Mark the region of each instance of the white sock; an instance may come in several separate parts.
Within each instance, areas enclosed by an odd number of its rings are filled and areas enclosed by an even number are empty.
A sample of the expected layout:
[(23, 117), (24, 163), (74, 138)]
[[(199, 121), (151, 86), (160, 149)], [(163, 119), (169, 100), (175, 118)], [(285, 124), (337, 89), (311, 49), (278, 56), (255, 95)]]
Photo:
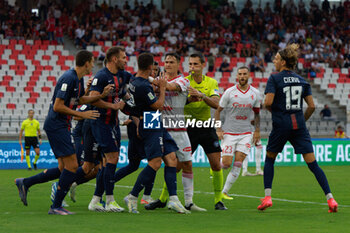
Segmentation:
[(185, 206), (187, 206), (193, 203), (193, 173), (188, 173), (182, 172), (182, 180), (184, 191)]
[(114, 201), (115, 201), (114, 196), (112, 195), (106, 195), (106, 203), (108, 204)]
[(177, 195), (173, 195), (169, 197), (169, 200), (174, 202), (179, 201), (178, 196)]
[(255, 151), (256, 167), (256, 171), (260, 171), (261, 169), (261, 156), (262, 148), (261, 146), (257, 146), (255, 147)]
[(272, 189), (270, 188), (266, 188), (265, 191), (265, 198), (267, 196), (271, 196)]
[(152, 196), (143, 194), (142, 199), (150, 199), (151, 197)]
[(248, 155), (247, 155), (242, 164), (242, 166), (243, 172), (247, 172), (248, 166)]
[(234, 162), (233, 168), (231, 170), (227, 176), (227, 178), (224, 186), (223, 193), (229, 193), (229, 191), (237, 179), (240, 173), (242, 164), (241, 162)]
[(73, 182), (71, 186), (71, 188), (75, 188), (79, 185), (75, 182)]
[(94, 195), (93, 196), (93, 197), (91, 201), (93, 204), (99, 203), (101, 199), (101, 197)]
[(333, 198), (333, 197), (332, 193), (328, 193), (326, 196), (327, 200), (328, 202), (328, 200)]

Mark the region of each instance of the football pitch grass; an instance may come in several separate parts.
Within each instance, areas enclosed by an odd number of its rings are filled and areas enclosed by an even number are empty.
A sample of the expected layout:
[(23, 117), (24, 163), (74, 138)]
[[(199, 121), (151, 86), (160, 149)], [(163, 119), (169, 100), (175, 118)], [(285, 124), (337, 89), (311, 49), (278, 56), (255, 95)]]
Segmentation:
[[(201, 207), (206, 208), (209, 212), (194, 212), (188, 215), (177, 214), (165, 208), (152, 211), (146, 211), (141, 204), (137, 204), (140, 214), (122, 213), (98, 213), (88, 211), (87, 206), (93, 194), (95, 180), (77, 187), (77, 202), (73, 204), (67, 195), (66, 199), (69, 205), (68, 209), (76, 213), (76, 215), (64, 216), (53, 216), (47, 214), (51, 203), (50, 199), (51, 183), (42, 184), (31, 187), (28, 197), (28, 206), (24, 206), (19, 198), (17, 189), (14, 183), (15, 177), (26, 177), (37, 173), (40, 171), (14, 170), (0, 170), (0, 232), (68, 232), (72, 233), (79, 232), (177, 232), (269, 232), (349, 232), (350, 220), (350, 197), (349, 172), (350, 166), (322, 166), (328, 178), (332, 192), (339, 205), (339, 213), (328, 213), (328, 207), (322, 191), (313, 175), (306, 166), (300, 167), (275, 167), (275, 175), (272, 194), (273, 206), (262, 212), (256, 210), (264, 193), (262, 176), (248, 177), (240, 177), (233, 186), (230, 193), (235, 199), (223, 201), (228, 208), (227, 211), (214, 211), (212, 180), (209, 174), (209, 168), (194, 168), (194, 183), (195, 187), (194, 202)], [(131, 189), (140, 170), (118, 182), (114, 192), (117, 202), (126, 209), (123, 199)], [(158, 197), (163, 183), (163, 168), (158, 172), (152, 195), (154, 199)], [(181, 182), (181, 176), (178, 175), (178, 191), (179, 199), (183, 202), (183, 190)], [(228, 171), (224, 171), (225, 180)], [(255, 170), (251, 166), (250, 171)]]

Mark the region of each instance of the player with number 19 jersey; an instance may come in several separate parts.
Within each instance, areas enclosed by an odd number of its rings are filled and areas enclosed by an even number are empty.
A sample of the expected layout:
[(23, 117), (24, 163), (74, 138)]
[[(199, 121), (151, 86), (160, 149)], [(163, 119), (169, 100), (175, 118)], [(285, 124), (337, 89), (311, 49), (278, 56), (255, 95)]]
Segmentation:
[(285, 70), (276, 74), (272, 74), (268, 80), (265, 91), (265, 94), (270, 93), (274, 93), (275, 97), (271, 107), (272, 109), (272, 119), (274, 128), (293, 129), (306, 128), (304, 115), (302, 109), (303, 111), (303, 99), (307, 96), (312, 95), (311, 90), (310, 84), (303, 78), (292, 71)]
[(269, 79), (265, 90), (265, 94), (274, 92), (275, 96), (271, 107), (273, 128), (270, 134), (267, 147), (267, 151), (274, 152), (281, 152), (286, 142), (289, 141), (295, 149), (295, 153), (298, 154), (312, 153), (313, 149), (310, 135), (306, 127), (303, 111), (303, 99), (308, 96), (312, 95), (310, 86), (305, 79), (293, 72), (288, 70), (284, 70), (276, 74), (272, 74)]

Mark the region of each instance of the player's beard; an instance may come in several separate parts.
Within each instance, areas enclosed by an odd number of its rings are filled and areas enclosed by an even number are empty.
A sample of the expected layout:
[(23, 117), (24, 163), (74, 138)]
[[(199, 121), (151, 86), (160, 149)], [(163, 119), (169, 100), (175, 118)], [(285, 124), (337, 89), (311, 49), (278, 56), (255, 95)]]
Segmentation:
[(239, 83), (241, 87), (243, 87), (247, 85), (248, 81), (249, 80), (239, 79)]

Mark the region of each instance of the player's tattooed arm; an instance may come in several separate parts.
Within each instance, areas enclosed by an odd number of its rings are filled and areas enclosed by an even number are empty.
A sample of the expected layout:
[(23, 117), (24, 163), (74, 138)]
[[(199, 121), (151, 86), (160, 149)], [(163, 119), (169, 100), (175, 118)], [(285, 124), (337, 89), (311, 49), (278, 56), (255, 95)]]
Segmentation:
[(88, 79), (86, 88), (85, 89), (85, 96), (88, 96), (90, 92), (91, 82), (92, 84), (93, 77), (92, 77)]

